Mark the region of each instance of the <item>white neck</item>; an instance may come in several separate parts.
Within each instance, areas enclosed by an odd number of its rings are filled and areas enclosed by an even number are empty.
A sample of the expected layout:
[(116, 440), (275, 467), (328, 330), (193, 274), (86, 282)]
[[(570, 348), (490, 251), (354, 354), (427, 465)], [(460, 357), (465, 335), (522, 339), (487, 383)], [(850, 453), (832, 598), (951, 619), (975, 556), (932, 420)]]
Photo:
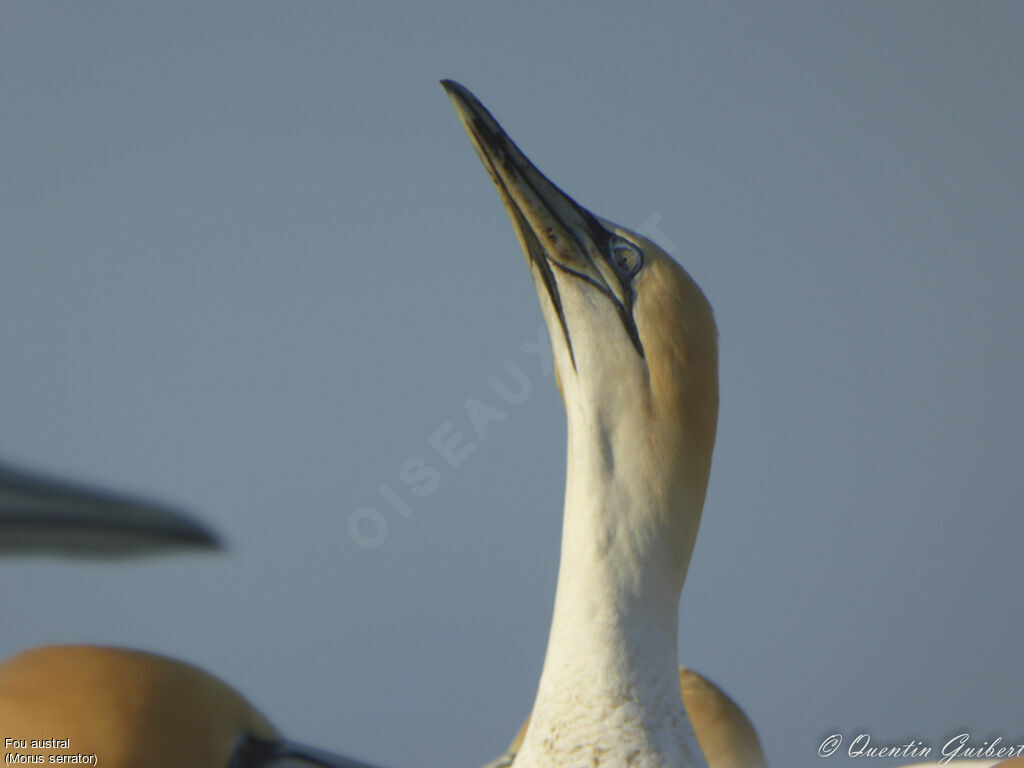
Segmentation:
[(530, 726), (514, 764), (516, 768), (554, 768), (585, 765), (648, 768), (704, 768), (705, 763), (681, 699), (677, 662), (678, 604), (700, 513), (699, 501), (695, 509), (666, 510), (660, 493), (644, 482), (642, 437), (632, 446), (627, 435), (615, 434), (594, 415), (570, 407), (567, 482), (560, 569), (550, 638)]

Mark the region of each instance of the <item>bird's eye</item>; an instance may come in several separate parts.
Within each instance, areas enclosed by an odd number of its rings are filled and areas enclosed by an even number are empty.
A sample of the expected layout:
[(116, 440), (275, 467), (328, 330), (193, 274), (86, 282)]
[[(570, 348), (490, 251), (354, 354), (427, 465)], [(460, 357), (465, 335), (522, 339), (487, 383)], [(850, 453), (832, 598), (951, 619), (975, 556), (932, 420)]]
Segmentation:
[(643, 253), (632, 244), (624, 240), (614, 240), (610, 246), (612, 259), (615, 266), (621, 273), (631, 277), (636, 274), (643, 265)]

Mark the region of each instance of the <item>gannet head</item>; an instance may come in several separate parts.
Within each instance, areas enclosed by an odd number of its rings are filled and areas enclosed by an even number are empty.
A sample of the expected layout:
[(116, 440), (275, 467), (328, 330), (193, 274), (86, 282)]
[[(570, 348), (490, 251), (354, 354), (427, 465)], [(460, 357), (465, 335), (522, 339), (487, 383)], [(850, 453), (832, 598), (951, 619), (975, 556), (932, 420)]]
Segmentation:
[(268, 739), (277, 738), (277, 730), (235, 690), (197, 667), (159, 655), (132, 650), (91, 646), (49, 646), (24, 651), (0, 664), (0, 720), (9, 736), (21, 739), (64, 739), (43, 744), (40, 749), (20, 749), (50, 757), (69, 753), (100, 755), (100, 764), (117, 768), (132, 766), (220, 768), (226, 765), (240, 733), (252, 733)]
[[(613, 486), (617, 482), (634, 506), (629, 512), (634, 519), (645, 510), (679, 519), (666, 521), (692, 547), (708, 480), (717, 419), (717, 332), (711, 306), (694, 280), (664, 251), (649, 239), (589, 213), (539, 172), (483, 106), (465, 87), (446, 79), (442, 83), (508, 211), (534, 278), (551, 337), (559, 384), (567, 410), (572, 453), (574, 431), (584, 431), (586, 440), (602, 445), (588, 476), (606, 477)], [(664, 525), (644, 527), (664, 533)]]
[[(38, 755), (42, 761), (70, 763), (72, 754), (101, 756), (100, 763), (111, 768), (134, 768), (141, 765), (164, 768), (373, 768), (368, 764), (282, 738), (272, 723), (237, 691), (213, 675), (193, 665), (161, 655), (122, 648), (75, 645), (39, 647), (22, 652), (0, 663), (0, 721), (13, 743), (7, 749)], [(47, 741), (30, 746), (32, 739)]]

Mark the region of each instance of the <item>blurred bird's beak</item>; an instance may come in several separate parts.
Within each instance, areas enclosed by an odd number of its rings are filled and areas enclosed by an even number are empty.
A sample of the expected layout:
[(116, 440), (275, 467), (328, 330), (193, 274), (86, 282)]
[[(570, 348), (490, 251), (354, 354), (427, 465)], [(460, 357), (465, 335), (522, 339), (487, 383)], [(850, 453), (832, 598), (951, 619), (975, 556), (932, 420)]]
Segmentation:
[(41, 554), (106, 557), (149, 554), (155, 551), (182, 549), (220, 549), (220, 544), (216, 536), (203, 526), (183, 513), (162, 504), (89, 488), (32, 474), (0, 465), (0, 555), (25, 554)]

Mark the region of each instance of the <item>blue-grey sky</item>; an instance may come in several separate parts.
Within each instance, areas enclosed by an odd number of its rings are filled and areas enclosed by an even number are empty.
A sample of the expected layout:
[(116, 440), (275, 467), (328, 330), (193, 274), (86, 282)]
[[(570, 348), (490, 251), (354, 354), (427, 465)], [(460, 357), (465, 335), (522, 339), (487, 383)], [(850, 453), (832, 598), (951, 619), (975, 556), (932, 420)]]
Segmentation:
[[(634, 229), (646, 225), (703, 286), (716, 310), (721, 336), (721, 414), (710, 492), (681, 607), (680, 658), (729, 690), (753, 718), (774, 766), (854, 765), (854, 760), (816, 756), (826, 735), (869, 733), (876, 743), (941, 743), (960, 732), (1024, 744), (1020, 712), (1024, 521), (1021, 517), (1024, 156), (1021, 146), (1024, 6), (1011, 2), (814, 2), (778, 3), (192, 3), (4, 3), (0, 35), (0, 458), (162, 498), (198, 512), (229, 540), (229, 553), (104, 564), (39, 559), (0, 562), (0, 656), (43, 642), (97, 642), (153, 649), (202, 665), (241, 689), (289, 735), (396, 768), (475, 766), (504, 748), (532, 704), (555, 590), (564, 470), (564, 414), (547, 366), (533, 350), (542, 321), (533, 287), (507, 217), (437, 80), (449, 76), (472, 88), (540, 169), (593, 212)], [(418, 497), (401, 478), (403, 464), (416, 458), (437, 470), (437, 489)], [(506, 360), (526, 374), (532, 389), (520, 404), (502, 402), (488, 378), (512, 383)], [(431, 446), (431, 436), (458, 433), (475, 448), (454, 468)], [(465, 409), (474, 399), (506, 413), (478, 436)]]

